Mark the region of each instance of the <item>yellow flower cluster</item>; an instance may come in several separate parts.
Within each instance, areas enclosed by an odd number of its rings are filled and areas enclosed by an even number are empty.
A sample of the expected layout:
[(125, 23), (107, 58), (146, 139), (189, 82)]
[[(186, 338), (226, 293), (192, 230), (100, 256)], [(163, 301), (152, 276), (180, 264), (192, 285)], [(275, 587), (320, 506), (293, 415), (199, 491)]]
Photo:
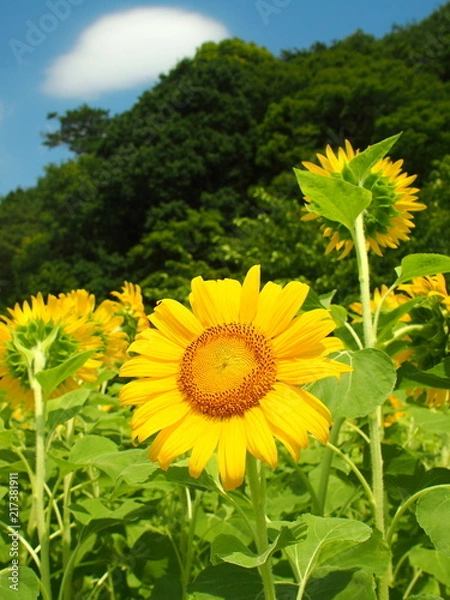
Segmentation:
[(69, 358), (86, 351), (92, 351), (91, 355), (77, 371), (63, 382), (51, 396), (56, 397), (87, 382), (95, 383), (102, 369), (117, 369), (127, 356), (126, 351), (130, 339), (124, 329), (124, 313), (128, 313), (129, 319), (135, 319), (137, 329), (143, 329), (147, 326), (140, 288), (126, 282), (121, 293), (114, 292), (119, 301), (105, 300), (96, 306), (95, 296), (82, 289), (56, 295), (49, 295), (45, 301), (40, 293), (21, 305), (17, 304), (9, 311), (9, 316), (0, 316), (0, 391), (5, 391), (5, 399), (14, 406), (24, 405), (31, 409), (34, 403), (30, 382), (29, 371), (32, 367), (30, 357), (35, 349), (39, 349), (44, 353), (46, 370), (60, 365)]

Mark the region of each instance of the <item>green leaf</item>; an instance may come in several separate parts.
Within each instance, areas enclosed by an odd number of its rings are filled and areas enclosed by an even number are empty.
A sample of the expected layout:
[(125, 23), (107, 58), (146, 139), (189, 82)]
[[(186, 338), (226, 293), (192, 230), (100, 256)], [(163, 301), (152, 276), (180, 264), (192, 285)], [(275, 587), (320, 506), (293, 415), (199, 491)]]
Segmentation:
[(339, 356), (339, 361), (352, 366), (355, 371), (341, 375), (340, 380), (333, 378), (326, 378), (315, 383), (311, 388), (311, 392), (322, 400), (330, 410), (334, 419), (343, 417), (354, 418), (365, 416), (378, 406), (382, 404), (395, 387), (396, 374), (392, 359), (383, 351), (376, 349), (365, 349), (351, 353), (344, 353)]
[(194, 595), (195, 600), (254, 600), (263, 596), (262, 580), (256, 570), (245, 569), (231, 564), (224, 563), (219, 565), (206, 568), (198, 576), (195, 581), (188, 586), (188, 591)]
[(420, 546), (416, 546), (409, 552), (409, 560), (411, 564), (415, 569), (424, 571), (429, 574), (433, 575), (437, 580), (450, 587), (450, 558), (443, 554), (435, 550), (427, 549)]
[(397, 372), (398, 379), (397, 388), (400, 389), (411, 389), (417, 387), (445, 389), (450, 389), (450, 378), (448, 375), (449, 360), (445, 359), (440, 365), (437, 365), (428, 371), (423, 371), (412, 364), (408, 362), (403, 363)]
[(108, 508), (97, 498), (85, 498), (67, 508), (74, 514), (78, 521), (84, 525), (88, 524), (94, 520), (114, 520), (120, 522), (129, 518), (137, 513), (142, 511), (143, 505), (132, 500), (126, 500), (122, 501), (118, 508), (112, 510)]
[(374, 574), (380, 576), (384, 574), (389, 565), (391, 554), (389, 548), (382, 538), (381, 533), (375, 530), (369, 539), (359, 544), (350, 547), (340, 552), (336, 552), (329, 557), (326, 562), (320, 569), (316, 570), (316, 576), (322, 576), (330, 571), (345, 570), (349, 570), (357, 568), (365, 571), (370, 574)]
[(402, 283), (416, 277), (434, 275), (440, 273), (445, 273), (450, 272), (450, 257), (445, 255), (429, 253), (423, 253), (419, 254), (410, 254), (403, 258), (400, 267), (395, 268), (398, 278), (396, 283)]
[(110, 454), (114, 452), (118, 454), (118, 449), (116, 444), (110, 439), (95, 435), (88, 435), (77, 440), (73, 446), (69, 455), (69, 461), (72, 463), (86, 465), (95, 465), (101, 455)]
[(370, 173), (373, 166), (386, 155), (398, 140), (401, 135), (401, 133), (382, 140), (382, 141), (370, 146), (365, 150), (357, 155), (348, 163), (348, 167), (352, 172), (356, 179), (356, 181), (362, 185), (367, 177)]
[(442, 488), (428, 491), (421, 496), (417, 502), (416, 509), (416, 517), (418, 522), (430, 538), (436, 550), (450, 558), (450, 485), (448, 489)]
[(332, 573), (325, 577), (320, 579), (314, 579), (306, 586), (306, 597), (310, 600), (376, 600), (375, 587), (374, 579), (369, 573), (362, 571), (358, 571), (354, 572), (350, 571), (341, 571)]
[(450, 430), (450, 415), (444, 414), (444, 413), (431, 408), (427, 408), (413, 405), (408, 405), (408, 411), (413, 417), (417, 426), (418, 426), (428, 433), (439, 434), (447, 434)]
[(42, 388), (44, 393), (47, 397), (63, 382), (85, 364), (85, 363), (97, 350), (89, 350), (73, 356), (54, 368), (42, 371), (36, 374), (36, 377)]
[(436, 596), (436, 594), (418, 594), (420, 595), (408, 596), (408, 600), (445, 600), (440, 596)]
[(240, 539), (233, 535), (221, 534), (214, 540), (211, 549), (211, 560), (212, 564), (220, 564), (221, 561), (234, 564), (246, 568), (254, 568), (266, 563), (272, 554), (276, 551), (286, 547), (295, 543), (304, 536), (306, 528), (306, 524), (294, 524), (294, 527), (282, 526), (280, 532), (273, 543), (267, 549), (264, 553), (257, 555), (250, 551), (248, 548)]
[[(36, 600), (39, 596), (40, 591), (39, 586), (39, 581), (33, 570), (27, 567), (18, 567), (17, 576), (17, 581), (14, 573), (8, 568), (0, 571), (0, 596), (2, 600), (32, 600)], [(13, 580), (9, 578), (14, 577)]]
[(335, 177), (327, 177), (311, 172), (294, 169), (295, 175), (303, 193), (310, 201), (311, 212), (318, 214), (332, 221), (336, 221), (342, 224), (352, 232), (354, 228), (354, 223), (359, 214), (371, 203), (372, 197), (372, 193), (368, 190)]
[(358, 521), (339, 518), (327, 518), (310, 515), (303, 515), (298, 522), (305, 522), (308, 528), (306, 538), (296, 544), (286, 548), (285, 552), (296, 565), (297, 571), (303, 580), (308, 580), (317, 569), (325, 568), (329, 560), (336, 561), (336, 554), (347, 551), (353, 546), (366, 541), (370, 538), (372, 530), (367, 524)]
[(78, 414), (79, 410), (85, 403), (90, 393), (90, 390), (83, 388), (73, 390), (57, 398), (46, 401), (47, 421), (50, 430), (72, 418)]

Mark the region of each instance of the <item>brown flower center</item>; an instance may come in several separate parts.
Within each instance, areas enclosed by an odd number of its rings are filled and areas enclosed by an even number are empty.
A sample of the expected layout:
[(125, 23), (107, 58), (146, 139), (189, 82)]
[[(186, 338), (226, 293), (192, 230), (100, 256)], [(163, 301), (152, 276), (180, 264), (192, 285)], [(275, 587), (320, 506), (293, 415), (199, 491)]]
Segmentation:
[(276, 379), (276, 366), (270, 341), (251, 324), (229, 323), (215, 326), (206, 330), (188, 346), (181, 360), (181, 366), (178, 384), (186, 399), (191, 405), (204, 414), (217, 417), (230, 417), (234, 415), (242, 415), (250, 408), (258, 405), (259, 401), (269, 392)]

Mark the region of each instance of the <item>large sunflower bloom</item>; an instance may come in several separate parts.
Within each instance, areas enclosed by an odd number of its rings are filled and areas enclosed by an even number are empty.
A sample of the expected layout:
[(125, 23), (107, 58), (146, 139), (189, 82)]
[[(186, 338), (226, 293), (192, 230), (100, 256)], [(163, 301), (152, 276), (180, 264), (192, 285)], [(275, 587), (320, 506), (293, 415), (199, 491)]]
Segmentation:
[(324, 443), (329, 439), (330, 412), (315, 396), (298, 386), (349, 371), (349, 367), (326, 357), (343, 347), (339, 339), (326, 337), (336, 326), (325, 309), (317, 309), (295, 317), (307, 296), (309, 287), (301, 282), (292, 282), (283, 287), (269, 281), (260, 292), (260, 268), (256, 266), (250, 269), (242, 286), (236, 280), (204, 281), (200, 276), (193, 279), (190, 300), (192, 312), (174, 300), (162, 300), (149, 318), (155, 328), (142, 332), (128, 350), (137, 354), (123, 365), (120, 375), (139, 378), (122, 387), (121, 398), (124, 405), (137, 405), (131, 422), (134, 435), (140, 442), (159, 431), (150, 448), (150, 457), (166, 470), (176, 457), (192, 449), (188, 470), (193, 477), (198, 477), (217, 448), (219, 471), (225, 490), (235, 489), (243, 481), (247, 451), (274, 468), (278, 462), (275, 438), (281, 441), (295, 460), (299, 459), (299, 449), (308, 446), (308, 432)]
[[(415, 175), (411, 176), (401, 171), (403, 160), (392, 162), (390, 158), (386, 157), (377, 162), (372, 168), (371, 173), (364, 183), (364, 187), (373, 192), (372, 201), (365, 213), (365, 222), (367, 246), (381, 257), (383, 248), (397, 248), (400, 242), (408, 240), (410, 231), (414, 226), (411, 212), (423, 210), (427, 206), (417, 201), (418, 188), (409, 187), (417, 179)], [(350, 178), (347, 179), (346, 167), (359, 152), (354, 150), (350, 142), (346, 139), (344, 148), (339, 148), (336, 155), (328, 144), (326, 148), (326, 155), (317, 154), (321, 166), (308, 162), (301, 163), (310, 171), (328, 177), (337, 177), (352, 182)], [(329, 253), (333, 250), (342, 251), (340, 258), (347, 256), (352, 249), (354, 245), (349, 232), (346, 227), (336, 222), (320, 217), (323, 222), (322, 228), (324, 237), (331, 238), (324, 253)], [(318, 218), (316, 214), (310, 212), (302, 218), (308, 220)], [(310, 203), (309, 198), (304, 199)]]

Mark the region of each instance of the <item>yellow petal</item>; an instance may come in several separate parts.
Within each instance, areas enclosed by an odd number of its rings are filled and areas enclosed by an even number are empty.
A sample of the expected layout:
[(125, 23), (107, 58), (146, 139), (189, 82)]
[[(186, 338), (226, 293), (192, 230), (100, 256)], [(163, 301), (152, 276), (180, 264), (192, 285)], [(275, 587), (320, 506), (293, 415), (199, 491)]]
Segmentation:
[(274, 469), (277, 464), (277, 450), (272, 433), (262, 410), (258, 407), (247, 410), (244, 414), (245, 429), (247, 437), (247, 446), (252, 455), (260, 460), (268, 463), (270, 467)]
[(190, 405), (184, 401), (179, 392), (168, 392), (149, 401), (137, 408), (133, 415), (131, 422), (131, 426), (133, 430), (133, 435), (141, 441), (149, 437), (158, 431), (174, 424), (182, 419), (190, 411)]
[(164, 377), (177, 374), (179, 371), (179, 363), (175, 362), (157, 361), (151, 360), (143, 356), (135, 356), (125, 362), (120, 369), (120, 377)]
[(291, 393), (287, 386), (283, 386), (277, 385), (275, 390), (268, 393), (260, 402), (261, 409), (270, 424), (270, 428), (275, 436), (275, 431), (281, 431), (298, 447), (307, 447), (308, 443), (307, 429), (303, 421), (299, 402), (293, 403), (293, 398)]
[(173, 460), (191, 449), (199, 436), (203, 435), (207, 422), (204, 416), (191, 410), (179, 424), (177, 428), (169, 435), (162, 445), (158, 453), (157, 459), (162, 469), (166, 470), (173, 461)]
[(132, 381), (124, 385), (121, 389), (119, 395), (122, 405), (136, 405), (141, 404), (149, 399), (162, 393), (178, 390), (177, 379), (175, 376), (171, 376), (158, 379), (150, 378), (146, 378)]
[(149, 329), (147, 334), (144, 339), (141, 337), (132, 343), (127, 351), (137, 353), (158, 360), (178, 361), (183, 354), (184, 348), (170, 340), (159, 331)]
[(309, 286), (301, 282), (291, 281), (283, 288), (272, 283), (270, 287), (268, 283), (263, 289), (260, 296), (261, 301), (258, 305), (257, 314), (253, 322), (255, 326), (259, 326), (269, 338), (278, 335), (287, 328), (302, 305), (309, 291)]
[(335, 323), (330, 317), (329, 312), (324, 309), (317, 309), (307, 312), (293, 320), (291, 325), (282, 333), (273, 340), (273, 349), (277, 358), (285, 358), (290, 356), (300, 358), (304, 355), (311, 356), (311, 350), (316, 349), (316, 356), (320, 356), (324, 348), (320, 344), (327, 335), (335, 329)]
[(293, 359), (279, 360), (277, 368), (277, 380), (294, 385), (303, 385), (307, 383), (311, 383), (323, 378), (335, 376), (339, 377), (341, 373), (348, 372), (354, 369), (336, 361), (323, 358), (309, 358), (307, 359)]
[(198, 435), (195, 441), (189, 463), (189, 472), (192, 477), (197, 478), (201, 473), (217, 447), (221, 431), (221, 421), (218, 419), (205, 420), (205, 425), (200, 435)]
[(245, 323), (251, 322), (255, 317), (257, 308), (260, 286), (260, 265), (256, 265), (251, 267), (246, 276), (242, 285), (240, 309), (240, 322)]
[(245, 472), (246, 452), (246, 436), (243, 417), (233, 417), (229, 419), (225, 419), (221, 422), (222, 427), (218, 450), (218, 459), (219, 471), (223, 486), (226, 491), (232, 490), (242, 484)]
[(204, 329), (198, 319), (186, 308), (178, 302), (171, 299), (165, 299), (159, 303), (155, 310), (149, 317), (149, 319), (155, 327), (176, 344), (185, 347), (189, 344), (202, 333)]

